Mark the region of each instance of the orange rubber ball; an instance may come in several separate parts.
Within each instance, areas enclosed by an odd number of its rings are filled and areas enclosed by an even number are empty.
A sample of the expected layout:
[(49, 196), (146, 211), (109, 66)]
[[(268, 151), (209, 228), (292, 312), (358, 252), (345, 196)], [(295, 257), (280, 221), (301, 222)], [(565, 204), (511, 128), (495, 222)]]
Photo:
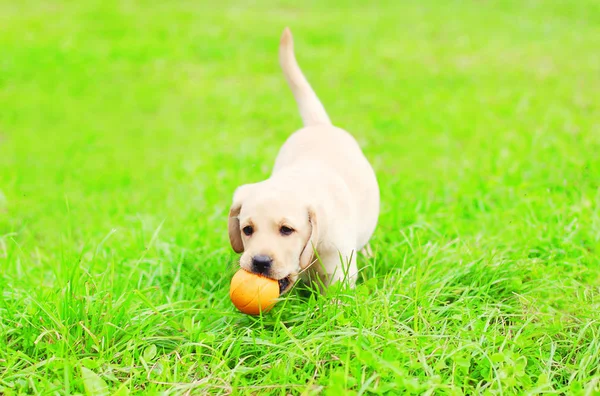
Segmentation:
[(279, 296), (279, 286), (278, 281), (251, 273), (243, 269), (239, 269), (231, 280), (230, 289), (230, 299), (237, 309), (246, 314), (253, 315), (257, 315), (261, 312), (266, 313), (274, 306)]

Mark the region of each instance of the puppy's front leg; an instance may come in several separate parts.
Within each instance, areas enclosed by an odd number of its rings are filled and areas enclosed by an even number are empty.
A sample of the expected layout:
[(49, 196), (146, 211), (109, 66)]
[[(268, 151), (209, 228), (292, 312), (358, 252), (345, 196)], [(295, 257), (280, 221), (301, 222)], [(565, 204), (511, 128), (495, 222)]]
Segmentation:
[(354, 249), (344, 249), (342, 250), (333, 250), (325, 252), (320, 256), (321, 262), (316, 265), (322, 264), (322, 267), (325, 273), (325, 286), (328, 287), (333, 284), (342, 281), (350, 287), (354, 289), (358, 275), (356, 252)]

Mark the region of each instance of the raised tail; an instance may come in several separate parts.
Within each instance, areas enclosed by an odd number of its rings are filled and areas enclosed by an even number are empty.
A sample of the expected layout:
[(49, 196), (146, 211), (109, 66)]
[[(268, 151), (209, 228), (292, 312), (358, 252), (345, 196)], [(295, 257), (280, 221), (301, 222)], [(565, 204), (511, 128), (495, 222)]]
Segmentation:
[(321, 102), (305, 77), (297, 63), (294, 52), (293, 38), (290, 30), (286, 27), (283, 32), (280, 42), (279, 55), (280, 64), (289, 86), (296, 100), (301, 117), (305, 126), (321, 124), (332, 124)]

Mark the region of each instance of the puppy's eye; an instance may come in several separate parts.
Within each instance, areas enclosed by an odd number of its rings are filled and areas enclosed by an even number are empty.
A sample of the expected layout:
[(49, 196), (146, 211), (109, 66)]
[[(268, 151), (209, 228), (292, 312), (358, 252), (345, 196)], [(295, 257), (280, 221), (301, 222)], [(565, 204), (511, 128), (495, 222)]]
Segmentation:
[(245, 235), (247, 236), (251, 236), (253, 234), (253, 230), (254, 231), (252, 226), (245, 226), (242, 230)]
[(280, 229), (280, 233), (285, 236), (287, 236), (293, 233), (295, 231), (291, 228), (286, 226), (282, 226)]

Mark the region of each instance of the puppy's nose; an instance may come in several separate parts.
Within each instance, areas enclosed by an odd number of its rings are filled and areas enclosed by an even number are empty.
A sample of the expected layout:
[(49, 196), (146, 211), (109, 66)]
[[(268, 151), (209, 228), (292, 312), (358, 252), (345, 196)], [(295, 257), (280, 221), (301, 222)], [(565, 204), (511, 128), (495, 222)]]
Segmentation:
[(266, 255), (258, 255), (253, 257), (252, 262), (254, 272), (261, 274), (267, 274), (269, 271), (271, 267), (272, 262), (272, 258)]

